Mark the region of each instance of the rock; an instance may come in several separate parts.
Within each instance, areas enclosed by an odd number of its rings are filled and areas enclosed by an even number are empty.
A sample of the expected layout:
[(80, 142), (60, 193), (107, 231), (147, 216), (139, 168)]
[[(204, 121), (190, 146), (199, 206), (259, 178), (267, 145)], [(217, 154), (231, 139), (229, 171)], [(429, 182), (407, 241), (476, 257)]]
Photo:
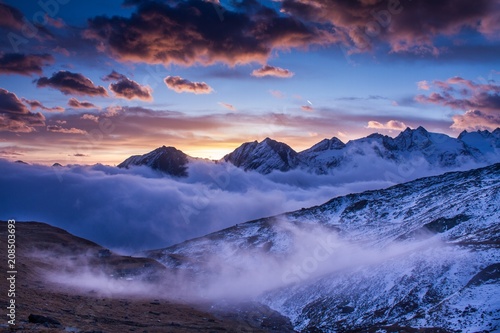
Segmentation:
[(40, 315), (30, 314), (28, 318), (29, 322), (32, 323), (45, 325), (47, 327), (54, 327), (61, 326), (61, 324), (58, 320), (51, 317), (48, 317)]

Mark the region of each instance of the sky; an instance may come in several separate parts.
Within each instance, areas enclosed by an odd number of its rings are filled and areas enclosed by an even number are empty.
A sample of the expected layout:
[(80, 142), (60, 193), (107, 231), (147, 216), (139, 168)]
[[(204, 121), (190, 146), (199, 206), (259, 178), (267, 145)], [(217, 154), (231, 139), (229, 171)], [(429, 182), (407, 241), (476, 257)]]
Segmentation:
[(118, 164), (130, 155), (143, 154), (163, 145), (173, 146), (194, 157), (219, 159), (243, 143), (268, 137), (285, 142), (299, 152), (326, 138), (337, 137), (345, 142), (376, 132), (394, 136), (407, 127), (423, 126), (428, 130), (456, 137), (463, 130), (492, 130), (500, 126), (500, 0), (289, 0), (266, 1), (262, 0), (152, 1), (127, 0), (89, 1), (62, 0), (0, 1), (0, 158), (42, 164)]

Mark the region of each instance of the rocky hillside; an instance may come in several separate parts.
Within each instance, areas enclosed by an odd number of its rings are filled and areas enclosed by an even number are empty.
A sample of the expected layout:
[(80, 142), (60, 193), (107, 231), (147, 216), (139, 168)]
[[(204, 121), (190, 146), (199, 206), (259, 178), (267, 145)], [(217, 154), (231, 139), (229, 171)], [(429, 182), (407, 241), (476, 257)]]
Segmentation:
[(500, 210), (500, 163), (484, 168), (420, 179), (386, 189), (366, 192), (335, 198), (322, 205), (274, 217), (249, 222), (167, 248), (149, 252), (149, 256), (172, 268), (192, 272), (207, 279), (216, 278), (223, 272), (229, 272), (230, 282), (224, 288), (246, 289), (249, 294), (253, 284), (241, 277), (266, 280), (252, 293), (255, 298), (290, 318), (298, 331), (310, 332), (336, 332), (381, 327), (439, 328), (449, 331), (475, 332), (500, 330), (500, 304), (496, 296), (500, 291)]

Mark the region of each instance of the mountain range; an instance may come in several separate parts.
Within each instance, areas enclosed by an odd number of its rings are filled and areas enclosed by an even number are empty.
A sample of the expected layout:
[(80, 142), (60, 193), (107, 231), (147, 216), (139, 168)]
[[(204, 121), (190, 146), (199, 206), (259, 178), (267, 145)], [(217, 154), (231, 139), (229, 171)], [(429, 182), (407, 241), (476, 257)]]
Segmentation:
[(386, 331), (414, 331), (395, 329), (426, 328), (433, 332), (497, 332), (500, 328), (500, 302), (498, 298), (500, 279), (500, 209), (500, 163), (483, 168), (429, 177), (383, 189), (337, 197), (319, 206), (241, 224), (160, 250), (149, 251), (144, 254), (171, 269), (189, 273), (200, 278), (192, 284), (199, 295), (250, 296), (291, 319), (296, 331), (305, 332), (375, 332), (377, 328)]
[[(373, 163), (373, 159), (401, 165), (407, 165), (418, 166), (424, 163), (432, 167), (449, 168), (459, 167), (471, 163), (481, 163), (486, 164), (499, 162), (500, 136), (500, 127), (493, 131), (462, 132), (456, 139), (443, 134), (428, 132), (423, 126), (415, 129), (407, 128), (394, 138), (376, 133), (366, 137), (344, 143), (338, 138), (325, 139), (309, 148), (300, 152), (294, 150), (286, 144), (267, 138), (260, 142), (256, 141), (244, 143), (233, 151), (214, 163), (230, 163), (247, 171), (256, 171), (263, 174), (268, 174), (274, 171), (286, 172), (295, 169), (299, 169), (318, 174), (327, 174), (344, 167), (349, 168), (355, 168), (360, 165)], [(201, 160), (187, 155), (175, 148), (162, 146), (144, 155), (131, 156), (117, 166), (121, 168), (145, 165), (170, 175), (180, 177), (187, 177), (189, 163)]]

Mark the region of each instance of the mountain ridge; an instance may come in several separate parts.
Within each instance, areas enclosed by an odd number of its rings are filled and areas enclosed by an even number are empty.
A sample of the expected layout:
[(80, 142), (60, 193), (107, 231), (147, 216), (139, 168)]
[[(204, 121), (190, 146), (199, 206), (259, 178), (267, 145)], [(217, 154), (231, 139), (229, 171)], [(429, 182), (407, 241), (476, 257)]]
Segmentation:
[[(413, 129), (407, 128), (395, 137), (374, 133), (362, 138), (351, 140), (346, 143), (335, 137), (324, 139), (307, 149), (297, 152), (285, 143), (266, 138), (260, 142), (254, 141), (244, 143), (215, 163), (229, 163), (246, 171), (255, 171), (265, 175), (275, 171), (286, 172), (297, 169), (305, 170), (317, 174), (328, 174), (340, 167), (355, 167), (360, 164), (369, 163), (373, 154), (377, 159), (397, 164), (405, 164), (426, 163), (435, 167), (457, 167), (471, 163), (492, 164), (500, 161), (500, 127), (490, 133), (488, 130), (472, 132), (463, 131), (456, 139), (444, 134), (428, 132), (423, 126)], [(138, 155), (130, 157), (117, 166), (121, 168), (128, 168), (135, 165), (145, 165), (177, 177), (186, 177), (189, 163), (199, 159), (191, 157), (173, 147), (167, 147), (173, 152), (164, 152), (168, 148), (164, 146), (144, 155)]]

